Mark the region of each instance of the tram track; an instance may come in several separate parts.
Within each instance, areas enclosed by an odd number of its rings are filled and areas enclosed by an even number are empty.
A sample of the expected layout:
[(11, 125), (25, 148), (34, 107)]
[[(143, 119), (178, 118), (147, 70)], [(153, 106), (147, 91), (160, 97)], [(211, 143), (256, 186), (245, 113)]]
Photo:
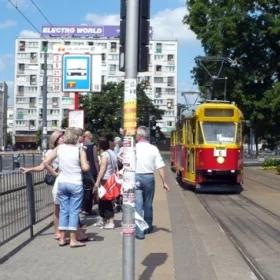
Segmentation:
[[(280, 186), (279, 182), (280, 176), (272, 174), (267, 174), (265, 171), (261, 170), (255, 170), (251, 168), (246, 168), (245, 171), (245, 181), (249, 180), (256, 183), (260, 184), (265, 187), (271, 189), (278, 191), (280, 191)], [(270, 183), (270, 184), (268, 183), (269, 181)]]
[[(197, 197), (203, 206), (224, 232), (254, 273), (258, 279), (265, 280), (274, 280), (279, 279), (273, 268), (268, 261), (273, 256), (280, 257), (280, 238), (276, 237), (280, 235), (279, 229), (280, 227), (280, 216), (259, 205), (250, 199), (241, 195), (232, 196), (230, 195), (210, 195), (198, 194)], [(258, 249), (257, 243), (260, 248)]]

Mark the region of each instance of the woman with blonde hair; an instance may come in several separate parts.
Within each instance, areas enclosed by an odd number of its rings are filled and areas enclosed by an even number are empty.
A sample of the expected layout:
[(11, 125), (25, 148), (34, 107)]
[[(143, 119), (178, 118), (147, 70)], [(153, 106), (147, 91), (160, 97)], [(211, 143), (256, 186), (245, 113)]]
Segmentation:
[(49, 172), (54, 173), (51, 165), (54, 160), (58, 158), (60, 172), (58, 176), (58, 191), (57, 196), (60, 204), (59, 223), (59, 228), (61, 236), (59, 243), (59, 246), (64, 246), (67, 244), (66, 239), (66, 231), (70, 231), (70, 248), (85, 246), (85, 243), (79, 242), (77, 238), (77, 231), (79, 224), (79, 213), (83, 197), (82, 175), (81, 172), (89, 170), (89, 165), (86, 159), (85, 151), (77, 146), (77, 143), (79, 139), (79, 134), (76, 128), (67, 128), (64, 135), (64, 143), (55, 148), (45, 159), (43, 162), (46, 168)]
[[(60, 239), (60, 233), (58, 228), (59, 214), (59, 203), (57, 197), (57, 191), (58, 181), (57, 178), (52, 188), (52, 192), (54, 203), (54, 211), (53, 218), (55, 234), (55, 239), (58, 240)], [(63, 140), (64, 132), (59, 130), (55, 130), (50, 136), (49, 141), (49, 150), (46, 152), (45, 157), (46, 157), (59, 145), (63, 143)], [(23, 173), (32, 172), (40, 172), (44, 170), (45, 168), (43, 161), (40, 165), (33, 167), (27, 168), (21, 167), (20, 169)], [(58, 161), (59, 160), (55, 159), (52, 164), (52, 174), (58, 175)]]

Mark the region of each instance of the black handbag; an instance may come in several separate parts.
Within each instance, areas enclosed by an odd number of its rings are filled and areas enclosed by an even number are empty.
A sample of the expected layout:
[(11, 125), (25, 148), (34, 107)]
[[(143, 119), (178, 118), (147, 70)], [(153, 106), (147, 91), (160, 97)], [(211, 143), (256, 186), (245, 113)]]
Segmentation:
[(57, 177), (52, 174), (48, 173), (47, 172), (44, 178), (44, 182), (48, 185), (54, 185), (56, 178)]

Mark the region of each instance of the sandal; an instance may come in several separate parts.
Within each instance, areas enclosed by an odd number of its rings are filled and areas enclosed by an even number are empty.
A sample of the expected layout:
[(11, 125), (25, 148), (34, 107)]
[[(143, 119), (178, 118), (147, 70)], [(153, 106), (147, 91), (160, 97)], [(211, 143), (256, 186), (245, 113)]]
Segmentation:
[(83, 238), (77, 239), (77, 240), (81, 242), (94, 241), (95, 241), (94, 237), (90, 237), (88, 236)]
[(70, 248), (77, 248), (86, 246), (86, 244), (81, 242), (77, 242), (79, 243), (70, 244)]
[(65, 246), (69, 243), (65, 240), (64, 241), (62, 240), (61, 239), (58, 245), (61, 247)]

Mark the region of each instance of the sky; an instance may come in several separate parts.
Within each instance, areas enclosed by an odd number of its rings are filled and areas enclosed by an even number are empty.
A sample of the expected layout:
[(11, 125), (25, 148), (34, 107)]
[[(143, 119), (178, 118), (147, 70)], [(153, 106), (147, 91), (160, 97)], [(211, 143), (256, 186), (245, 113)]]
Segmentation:
[[(9, 104), (12, 104), (14, 72), (14, 60), (15, 40), (19, 37), (38, 37), (35, 29), (40, 31), (42, 25), (47, 25), (49, 20), (54, 25), (79, 25), (83, 24), (92, 25), (118, 25), (120, 20), (119, 18), (120, 10), (120, 0), (27, 0), (0, 0), (0, 81), (4, 80), (8, 83), (9, 89)], [(185, 4), (185, 0), (151, 0), (151, 25), (153, 29), (153, 39), (174, 39), (178, 40), (178, 97), (179, 102), (184, 103), (184, 99), (180, 97), (182, 91), (193, 91), (198, 90), (191, 76), (191, 70), (195, 64), (194, 59), (196, 56), (203, 55), (203, 50), (199, 41), (194, 33), (190, 30), (188, 26), (182, 23), (183, 18), (187, 11)], [(11, 1), (32, 23), (35, 27), (34, 29), (28, 22), (8, 1)], [(46, 20), (39, 12), (34, 5), (35, 3), (47, 18)]]

